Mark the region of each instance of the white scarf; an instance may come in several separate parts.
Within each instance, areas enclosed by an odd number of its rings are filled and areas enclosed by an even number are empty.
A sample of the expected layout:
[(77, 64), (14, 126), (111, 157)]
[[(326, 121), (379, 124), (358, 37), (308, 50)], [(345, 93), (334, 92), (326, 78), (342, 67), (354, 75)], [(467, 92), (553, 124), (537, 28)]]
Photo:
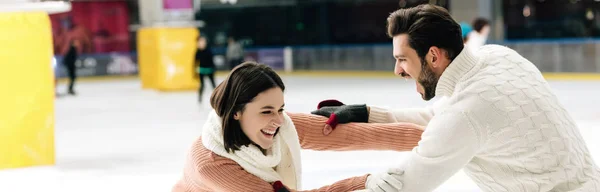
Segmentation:
[[(296, 130), (290, 117), (284, 113), (284, 123), (279, 129), (278, 133), (273, 139), (272, 153), (268, 155), (264, 155), (259, 148), (253, 145), (243, 146), (235, 152), (229, 153), (224, 149), (223, 132), (221, 119), (213, 109), (209, 115), (207, 120), (203, 127), (202, 134), (202, 142), (205, 147), (216, 154), (233, 160), (250, 173), (270, 183), (280, 181), (287, 187), (293, 188), (297, 190), (300, 189), (301, 179), (300, 145)], [(281, 165), (282, 162), (290, 163), (294, 166), (288, 165)]]

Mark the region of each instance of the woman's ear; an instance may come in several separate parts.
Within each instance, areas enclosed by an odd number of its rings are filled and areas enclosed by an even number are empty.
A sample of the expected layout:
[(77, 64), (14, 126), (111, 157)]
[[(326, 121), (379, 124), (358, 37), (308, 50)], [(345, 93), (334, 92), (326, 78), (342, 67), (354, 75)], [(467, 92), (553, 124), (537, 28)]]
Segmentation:
[(233, 116), (233, 117), (235, 120), (239, 120), (240, 116), (241, 116), (240, 112), (236, 112)]

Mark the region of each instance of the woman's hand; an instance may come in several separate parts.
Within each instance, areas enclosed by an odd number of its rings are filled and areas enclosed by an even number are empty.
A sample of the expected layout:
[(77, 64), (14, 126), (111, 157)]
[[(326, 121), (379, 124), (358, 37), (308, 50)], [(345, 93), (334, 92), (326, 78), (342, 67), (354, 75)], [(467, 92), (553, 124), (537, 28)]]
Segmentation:
[(275, 192), (290, 192), (290, 190), (285, 187), (282, 183), (281, 181), (277, 181), (272, 184)]

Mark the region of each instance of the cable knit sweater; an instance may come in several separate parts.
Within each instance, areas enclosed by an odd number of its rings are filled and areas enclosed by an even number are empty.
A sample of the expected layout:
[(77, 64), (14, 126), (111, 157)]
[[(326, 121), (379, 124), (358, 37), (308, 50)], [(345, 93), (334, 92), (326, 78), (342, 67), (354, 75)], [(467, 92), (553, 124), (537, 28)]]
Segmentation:
[(442, 74), (436, 87), (436, 96), (445, 97), (432, 107), (421, 109), (389, 110), (371, 106), (369, 121), (381, 123), (386, 122), (411, 122), (427, 126), (417, 147), (412, 150), (409, 158), (398, 168), (405, 173), (401, 176), (403, 183), (402, 191), (413, 192), (432, 191), (464, 166), (466, 172), (478, 185), (484, 191), (600, 191), (600, 181), (599, 170), (595, 164), (573, 119), (559, 102), (540, 72), (533, 64), (511, 49), (496, 45), (482, 46), (475, 54), (465, 48)]
[[(409, 123), (388, 123), (384, 124), (372, 123), (352, 123), (340, 125), (328, 136), (323, 136), (323, 129), (328, 118), (309, 114), (288, 113), (296, 127), (301, 147), (305, 149), (341, 151), (358, 150), (382, 150), (409, 151), (418, 144), (423, 127)], [(232, 160), (218, 155), (204, 147), (202, 140), (198, 139), (193, 145), (187, 158), (182, 179), (174, 187), (172, 192), (202, 192), (215, 191), (238, 192), (242, 191), (263, 192), (274, 190), (271, 184), (246, 171), (238, 164)], [(339, 181), (331, 185), (309, 191), (343, 192), (364, 189), (368, 174)]]

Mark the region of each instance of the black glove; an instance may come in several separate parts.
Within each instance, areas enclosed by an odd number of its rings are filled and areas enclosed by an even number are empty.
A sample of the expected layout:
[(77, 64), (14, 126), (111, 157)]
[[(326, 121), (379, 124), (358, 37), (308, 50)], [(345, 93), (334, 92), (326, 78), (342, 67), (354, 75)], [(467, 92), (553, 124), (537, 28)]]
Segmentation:
[(323, 116), (329, 118), (326, 124), (327, 124), (324, 130), (324, 134), (327, 135), (339, 124), (342, 124), (352, 122), (368, 122), (368, 118), (369, 116), (366, 104), (346, 105), (336, 100), (326, 100), (319, 103), (317, 110), (311, 112), (311, 114)]

